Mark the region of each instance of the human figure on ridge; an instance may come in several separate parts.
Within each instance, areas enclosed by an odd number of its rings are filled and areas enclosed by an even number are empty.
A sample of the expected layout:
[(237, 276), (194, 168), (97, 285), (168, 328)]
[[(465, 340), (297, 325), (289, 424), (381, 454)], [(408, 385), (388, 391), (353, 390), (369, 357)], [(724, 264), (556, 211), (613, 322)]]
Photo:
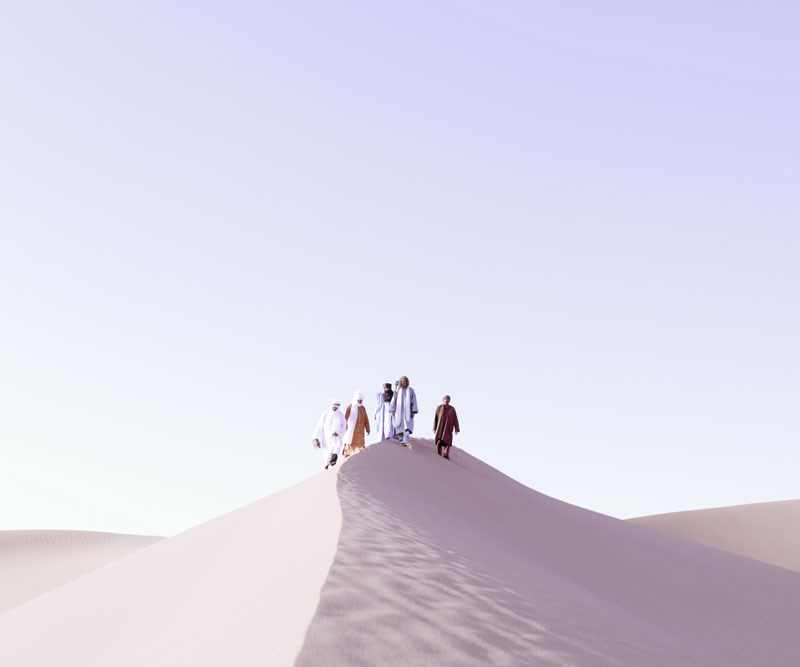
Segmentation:
[(390, 410), (391, 401), (394, 395), (391, 383), (385, 383), (383, 386), (383, 391), (376, 394), (377, 406), (374, 414), (376, 443), (384, 440), (391, 439), (394, 435), (393, 419)]
[(356, 391), (351, 402), (347, 407), (344, 416), (347, 426), (344, 441), (345, 445), (344, 456), (347, 457), (364, 449), (365, 445), (365, 433), (370, 434), (370, 422), (365, 408), (363, 405), (364, 396), (360, 391)]
[(323, 455), (325, 469), (335, 464), (342, 452), (343, 436), (346, 426), (344, 416), (340, 410), (340, 401), (333, 400), (330, 407), (322, 413), (315, 429), (313, 437), (313, 443), (316, 448), (320, 449)]
[(457, 414), (455, 408), (450, 405), (450, 395), (445, 395), (442, 400), (442, 404), (437, 407), (433, 427), (438, 454), (448, 459), (453, 440), (453, 429), (457, 435), (460, 431)]
[(390, 406), (390, 411), (393, 418), (393, 422), (396, 436), (399, 436), (401, 444), (408, 446), (410, 437), (413, 432), (414, 422), (414, 417), (418, 412), (417, 399), (413, 388), (410, 387), (410, 383), (407, 376), (403, 376), (399, 380), (400, 384), (392, 399)]

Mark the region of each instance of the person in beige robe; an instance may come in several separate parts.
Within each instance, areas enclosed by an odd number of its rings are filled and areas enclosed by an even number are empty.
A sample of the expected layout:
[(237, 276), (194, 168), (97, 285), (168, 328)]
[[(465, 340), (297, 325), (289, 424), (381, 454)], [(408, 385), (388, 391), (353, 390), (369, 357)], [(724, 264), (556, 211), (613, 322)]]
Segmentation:
[(364, 449), (365, 445), (365, 434), (370, 434), (370, 425), (368, 415), (366, 409), (363, 405), (364, 396), (361, 392), (357, 391), (354, 396), (352, 401), (347, 407), (345, 411), (345, 419), (347, 426), (344, 441), (345, 446), (344, 451), (344, 456), (347, 457)]

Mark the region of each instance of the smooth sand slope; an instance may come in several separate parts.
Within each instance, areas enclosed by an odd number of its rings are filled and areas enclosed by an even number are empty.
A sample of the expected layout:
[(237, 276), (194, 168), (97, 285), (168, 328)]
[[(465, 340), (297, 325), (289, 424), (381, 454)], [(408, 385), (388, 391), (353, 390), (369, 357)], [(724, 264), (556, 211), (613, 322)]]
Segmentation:
[(25, 531), (0, 531), (0, 613), (41, 595), (55, 588), (163, 539), (158, 537), (82, 531), (27, 530)]
[(629, 521), (635, 524), (649, 527), (656, 530), (785, 568), (800, 572), (800, 500), (789, 500), (656, 515), (635, 518)]
[(332, 471), (163, 541), (0, 615), (0, 665), (19, 667), (140, 667), (145, 665), (201, 667), (287, 665), (293, 663), (319, 600), (319, 593), (332, 562), (340, 530), (341, 516), (336, 493), (336, 475)]
[(389, 442), (374, 445), (344, 463), (301, 484), (160, 543), (0, 615), (0, 664), (18, 667), (71, 666), (134, 666), (366, 665), (649, 667), (795, 667), (800, 664), (800, 574), (565, 504), (523, 486), (458, 449), (449, 462), (437, 456), (431, 442), (415, 440), (411, 451)]
[(414, 441), (413, 452), (389, 443), (371, 447), (345, 464), (337, 483), (344, 521), (336, 557), (297, 664), (302, 665), (552, 665), (607, 666), (795, 667), (800, 664), (800, 578), (798, 574), (679, 539), (556, 501), (521, 485), (459, 450), (449, 462), (438, 457), (431, 442)]

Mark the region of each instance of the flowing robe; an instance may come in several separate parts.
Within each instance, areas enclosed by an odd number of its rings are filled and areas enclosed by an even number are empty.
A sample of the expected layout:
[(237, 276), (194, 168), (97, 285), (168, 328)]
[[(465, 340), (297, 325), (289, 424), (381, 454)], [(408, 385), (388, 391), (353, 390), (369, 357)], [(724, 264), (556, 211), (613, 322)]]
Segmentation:
[(322, 413), (312, 437), (320, 441), (320, 450), (323, 456), (324, 464), (327, 465), (330, 458), (331, 454), (336, 453), (337, 457), (342, 455), (343, 439), (346, 428), (345, 418), (340, 409), (334, 411), (330, 408)]
[(395, 432), (394, 429), (393, 420), (390, 409), (391, 401), (384, 400), (384, 393), (380, 391), (377, 395), (377, 407), (374, 414), (376, 442), (393, 438)]
[(347, 429), (344, 440), (346, 446), (345, 451), (346, 456), (362, 450), (365, 445), (365, 431), (368, 435), (370, 431), (369, 419), (365, 407), (356, 403), (347, 406), (344, 417), (347, 423)]
[(453, 406), (442, 404), (436, 408), (435, 418), (433, 427), (436, 433), (435, 438), (437, 443), (441, 441), (448, 445), (452, 445), (453, 435), (453, 430), (460, 431), (456, 410)]
[(414, 389), (410, 387), (396, 389), (389, 411), (394, 413), (393, 425), (397, 434), (402, 434), (406, 429), (413, 434), (414, 422), (414, 414), (418, 413), (417, 401)]

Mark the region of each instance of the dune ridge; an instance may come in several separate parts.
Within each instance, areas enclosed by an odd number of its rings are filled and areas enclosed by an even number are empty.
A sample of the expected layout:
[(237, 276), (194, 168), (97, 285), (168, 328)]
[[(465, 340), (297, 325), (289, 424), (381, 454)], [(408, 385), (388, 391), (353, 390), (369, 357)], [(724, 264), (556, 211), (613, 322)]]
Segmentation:
[(458, 449), (450, 462), (438, 457), (431, 441), (414, 440), (412, 452), (390, 443), (374, 446), (347, 463), (337, 479), (343, 519), (339, 548), (297, 664), (398, 665), (571, 665), (596, 667), (615, 665), (676, 667), (680, 665), (746, 667), (761, 664), (787, 666), (800, 664), (800, 650), (794, 622), (800, 612), (800, 575), (661, 534), (549, 498), (514, 481)]

